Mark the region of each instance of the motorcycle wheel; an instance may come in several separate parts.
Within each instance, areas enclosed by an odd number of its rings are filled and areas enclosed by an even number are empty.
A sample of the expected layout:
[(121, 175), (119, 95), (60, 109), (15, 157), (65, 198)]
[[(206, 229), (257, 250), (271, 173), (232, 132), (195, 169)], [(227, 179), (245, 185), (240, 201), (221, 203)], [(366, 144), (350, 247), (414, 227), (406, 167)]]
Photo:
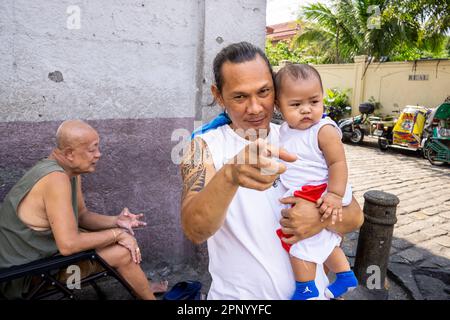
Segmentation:
[(387, 139), (383, 138), (378, 138), (378, 145), (380, 150), (382, 151), (386, 151), (388, 148), (389, 147), (389, 143), (388, 143)]
[(350, 138), (350, 141), (355, 144), (358, 144), (362, 142), (364, 137), (364, 134), (359, 128), (355, 128)]
[(445, 162), (444, 161), (440, 161), (434, 160), (436, 155), (436, 153), (433, 149), (429, 148), (427, 149), (426, 149), (424, 153), (425, 153), (426, 157), (431, 164), (437, 166), (441, 166), (445, 164)]
[(341, 141), (343, 142), (347, 142), (348, 140), (348, 138), (343, 132)]

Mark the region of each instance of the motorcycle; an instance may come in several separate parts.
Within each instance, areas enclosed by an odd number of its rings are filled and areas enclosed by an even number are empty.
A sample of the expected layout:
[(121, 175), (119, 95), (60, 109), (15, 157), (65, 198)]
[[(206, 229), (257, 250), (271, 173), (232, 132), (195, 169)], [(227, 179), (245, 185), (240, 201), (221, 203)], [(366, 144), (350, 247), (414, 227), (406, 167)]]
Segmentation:
[(363, 140), (365, 135), (371, 135), (371, 122), (376, 119), (368, 116), (373, 113), (375, 109), (374, 104), (370, 103), (363, 103), (359, 105), (359, 110), (361, 114), (354, 117), (339, 120), (337, 123), (342, 132), (342, 141), (349, 141), (355, 144), (360, 144)]

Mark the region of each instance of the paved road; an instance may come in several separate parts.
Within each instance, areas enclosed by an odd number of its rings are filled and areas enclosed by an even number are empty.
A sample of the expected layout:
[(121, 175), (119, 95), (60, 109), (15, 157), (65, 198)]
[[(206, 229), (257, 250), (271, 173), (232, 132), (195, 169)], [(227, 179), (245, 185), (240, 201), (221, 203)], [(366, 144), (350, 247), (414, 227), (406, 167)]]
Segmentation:
[[(398, 221), (395, 226), (389, 268), (389, 276), (405, 289), (409, 298), (418, 299), (450, 299), (450, 166), (439, 167), (433, 166), (426, 160), (412, 152), (400, 150), (390, 150), (383, 152), (377, 148), (376, 141), (365, 141), (362, 146), (345, 145), (346, 154), (349, 167), (349, 180), (352, 184), (355, 196), (362, 207), (364, 202), (363, 194), (369, 190), (380, 190), (394, 194), (401, 200), (397, 210)], [(357, 237), (357, 233), (349, 235), (345, 243), (346, 253), (351, 257), (355, 255)]]

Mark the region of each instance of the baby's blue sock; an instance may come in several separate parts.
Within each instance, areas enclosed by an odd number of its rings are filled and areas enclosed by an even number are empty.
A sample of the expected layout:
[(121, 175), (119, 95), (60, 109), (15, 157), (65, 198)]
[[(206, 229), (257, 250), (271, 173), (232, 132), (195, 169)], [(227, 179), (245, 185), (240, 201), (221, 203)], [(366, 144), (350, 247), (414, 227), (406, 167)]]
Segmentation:
[(316, 298), (319, 296), (319, 293), (314, 280), (306, 282), (300, 282), (296, 281), (296, 289), (293, 296), (292, 295), (291, 300), (308, 300)]
[(353, 271), (351, 270), (346, 272), (337, 273), (335, 282), (330, 285), (325, 291), (325, 296), (330, 299), (339, 297), (343, 294), (356, 288), (358, 284), (357, 280)]

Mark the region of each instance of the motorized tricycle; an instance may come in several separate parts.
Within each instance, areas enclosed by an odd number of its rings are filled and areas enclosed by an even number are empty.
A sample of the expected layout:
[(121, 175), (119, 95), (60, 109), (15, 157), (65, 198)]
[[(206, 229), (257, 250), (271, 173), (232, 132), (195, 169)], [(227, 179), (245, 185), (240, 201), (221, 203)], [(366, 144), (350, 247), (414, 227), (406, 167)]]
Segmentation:
[(422, 151), (424, 140), (422, 139), (426, 120), (431, 111), (431, 109), (421, 106), (406, 106), (396, 120), (392, 122), (392, 125), (383, 124), (378, 126), (374, 132), (374, 136), (378, 136), (378, 145), (381, 150), (386, 150), (391, 147), (416, 151)]
[(423, 148), (424, 157), (428, 159), (431, 164), (436, 165), (442, 165), (446, 163), (450, 163), (450, 102), (442, 104), (432, 111), (427, 121), (425, 131), (429, 132), (424, 145), (424, 150)]

